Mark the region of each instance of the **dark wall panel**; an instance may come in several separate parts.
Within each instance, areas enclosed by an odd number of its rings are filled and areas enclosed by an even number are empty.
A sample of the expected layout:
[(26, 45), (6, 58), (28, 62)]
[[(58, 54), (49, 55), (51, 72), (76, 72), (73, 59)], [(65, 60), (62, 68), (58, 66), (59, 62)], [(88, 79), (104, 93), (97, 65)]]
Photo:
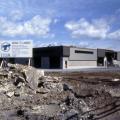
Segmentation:
[(45, 57), (52, 56), (56, 56), (60, 57), (65, 56), (69, 56), (70, 55), (70, 51), (69, 47), (58, 46), (54, 46), (52, 47), (48, 47), (38, 48), (34, 48), (33, 51), (33, 55), (34, 57), (38, 56), (36, 57), (41, 56)]

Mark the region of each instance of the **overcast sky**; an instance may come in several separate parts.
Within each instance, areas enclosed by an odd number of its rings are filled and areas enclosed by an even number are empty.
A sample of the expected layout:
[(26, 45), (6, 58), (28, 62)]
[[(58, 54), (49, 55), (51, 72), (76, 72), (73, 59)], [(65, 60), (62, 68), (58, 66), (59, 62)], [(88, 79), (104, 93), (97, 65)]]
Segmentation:
[(0, 0), (0, 39), (3, 40), (21, 40), (30, 39), (34, 40), (34, 45), (37, 46), (45, 46), (50, 44), (55, 45), (74, 45), (83, 47), (98, 48), (107, 48), (111, 49), (120, 50), (120, 0)]

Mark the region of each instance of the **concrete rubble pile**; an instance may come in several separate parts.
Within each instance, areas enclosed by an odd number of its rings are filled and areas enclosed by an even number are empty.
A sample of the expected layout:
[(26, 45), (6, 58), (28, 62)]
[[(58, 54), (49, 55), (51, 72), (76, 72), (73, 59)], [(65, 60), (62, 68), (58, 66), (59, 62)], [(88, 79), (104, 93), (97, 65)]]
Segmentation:
[[(116, 87), (116, 89), (111, 87), (111, 86), (106, 87), (105, 88), (106, 84), (103, 85), (101, 82), (97, 82), (100, 84), (96, 84), (93, 80), (91, 83), (87, 84), (85, 82), (75, 81), (74, 82), (70, 80), (64, 79), (64, 80), (60, 77), (45, 76), (43, 71), (32, 67), (29, 67), (21, 65), (10, 65), (9, 69), (0, 69), (0, 119), (3, 120), (91, 120), (100, 119), (104, 120), (104, 116), (109, 113), (110, 110), (114, 110), (112, 112), (117, 109), (119, 109), (119, 103), (117, 99), (115, 98), (120, 96), (118, 90), (119, 86)], [(112, 97), (112, 93), (113, 94), (117, 96), (113, 97)], [(115, 80), (113, 81), (118, 82), (118, 81)], [(115, 94), (114, 93), (117, 91), (117, 93)], [(108, 119), (111, 120), (115, 120), (113, 119)], [(93, 83), (95, 84), (90, 84)]]
[[(21, 65), (9, 65), (9, 69), (0, 69), (0, 119), (5, 120), (33, 120), (38, 119), (36, 120), (60, 119), (64, 119), (64, 116), (62, 116), (62, 110), (64, 109), (60, 102), (61, 102), (61, 99), (59, 99), (59, 94), (60, 96), (63, 91), (63, 85), (61, 77), (58, 77), (44, 76), (44, 72), (42, 70), (36, 69), (32, 67), (29, 67)], [(71, 113), (67, 113), (68, 115), (66, 116), (72, 116), (70, 115), (76, 113), (76, 111), (72, 110), (71, 109)]]

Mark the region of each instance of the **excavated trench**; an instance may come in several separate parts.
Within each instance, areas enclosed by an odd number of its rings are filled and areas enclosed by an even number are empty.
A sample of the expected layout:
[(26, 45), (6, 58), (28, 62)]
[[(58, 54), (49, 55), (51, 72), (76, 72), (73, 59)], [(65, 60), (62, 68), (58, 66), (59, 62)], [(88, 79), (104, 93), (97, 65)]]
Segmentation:
[[(120, 73), (118, 72), (102, 72), (98, 73), (92, 72), (87, 73), (83, 72), (75, 72), (73, 73), (47, 73), (47, 75), (62, 76), (65, 84), (65, 90), (68, 90), (75, 95), (73, 96), (80, 102), (75, 101), (76, 105), (77, 104), (76, 108), (79, 112), (79, 116), (80, 115), (78, 119), (85, 120), (119, 120), (120, 116), (119, 112), (120, 110)], [(68, 103), (70, 103), (69, 101)]]

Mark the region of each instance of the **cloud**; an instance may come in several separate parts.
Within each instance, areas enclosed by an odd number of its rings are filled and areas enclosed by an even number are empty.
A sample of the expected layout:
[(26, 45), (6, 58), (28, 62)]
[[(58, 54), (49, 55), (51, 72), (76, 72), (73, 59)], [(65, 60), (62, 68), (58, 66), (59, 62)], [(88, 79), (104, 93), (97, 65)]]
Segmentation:
[(66, 23), (65, 26), (66, 28), (72, 32), (72, 37), (78, 38), (79, 37), (86, 37), (97, 38), (102, 39), (106, 38), (108, 31), (109, 33), (110, 28), (106, 21), (102, 19), (96, 20), (92, 20), (94, 21), (90, 22), (83, 18), (82, 18), (78, 21), (71, 21)]
[(107, 22), (101, 19), (99, 20), (94, 20), (91, 22), (89, 22), (85, 19), (83, 18), (78, 21), (77, 22), (73, 21), (67, 22), (65, 25), (66, 28), (72, 32), (72, 37), (78, 38), (79, 37), (85, 37), (98, 38), (102, 39), (106, 38), (107, 34), (109, 30), (110, 29), (108, 24), (106, 23)]
[(120, 29), (112, 30), (112, 28), (109, 24), (109, 22), (108, 22), (104, 19), (97, 19), (93, 20), (90, 22), (85, 19), (86, 18), (82, 18), (78, 21), (70, 21), (65, 24), (65, 28), (66, 28), (71, 32), (71, 36), (74, 38), (84, 38), (82, 37), (93, 39), (101, 39), (116, 40), (120, 40)]
[(15, 21), (10, 21), (5, 17), (0, 17), (0, 26), (1, 24), (0, 30), (0, 34), (4, 36), (8, 36), (12, 37), (17, 36), (29, 36), (27, 35), (34, 36), (39, 36), (44, 37), (48, 35), (49, 36), (48, 34), (50, 34), (50, 26), (52, 22), (53, 21), (49, 18), (44, 18), (38, 15), (35, 16), (31, 19), (30, 20), (18, 23), (14, 22)]
[(60, 21), (58, 19), (54, 19), (54, 24), (58, 23)]
[(120, 29), (117, 30), (108, 34), (108, 38), (111, 39), (120, 40)]

